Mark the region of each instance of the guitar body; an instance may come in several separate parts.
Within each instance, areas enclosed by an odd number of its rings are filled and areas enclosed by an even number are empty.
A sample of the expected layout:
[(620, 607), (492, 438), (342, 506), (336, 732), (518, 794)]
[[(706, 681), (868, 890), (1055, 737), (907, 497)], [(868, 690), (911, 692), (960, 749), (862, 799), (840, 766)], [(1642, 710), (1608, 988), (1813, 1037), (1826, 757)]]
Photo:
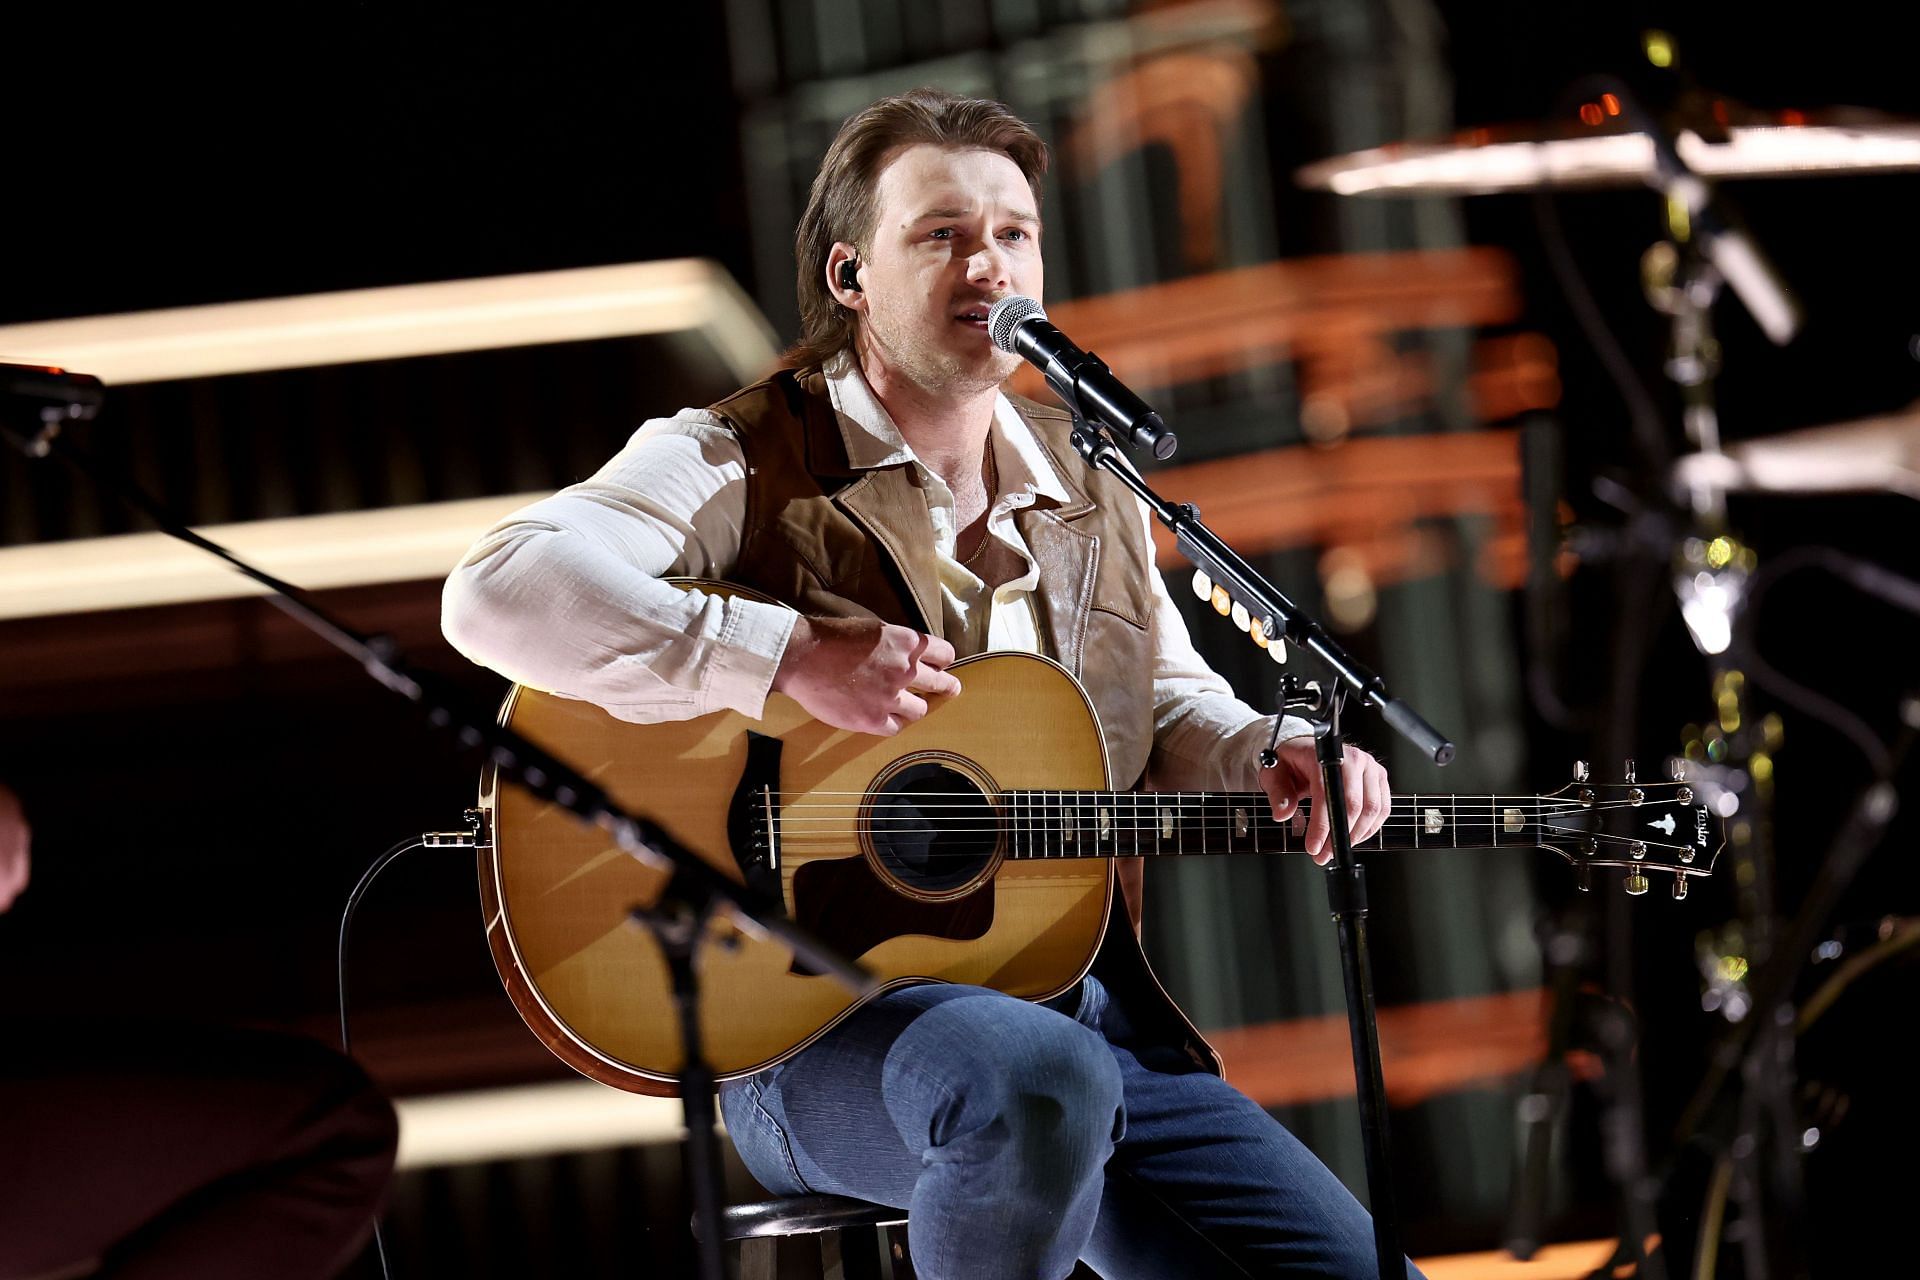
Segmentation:
[[(992, 798), (999, 789), (1096, 790), (1110, 785), (1096, 713), (1076, 681), (1059, 665), (1035, 654), (984, 654), (953, 665), (964, 692), (931, 700), (929, 715), (889, 739), (825, 727), (784, 696), (770, 695), (761, 721), (725, 711), (684, 721), (636, 726), (586, 703), (516, 687), (502, 713), (509, 725), (570, 761), (627, 809), (658, 824), (706, 862), (739, 880), (776, 881), (790, 915), (879, 975), (886, 989), (926, 980), (977, 984), (1035, 1000), (1066, 990), (1087, 971), (1101, 940), (1114, 887), (1111, 858), (1011, 862)], [(490, 949), (507, 990), (526, 1023), (563, 1061), (603, 1083), (642, 1093), (673, 1095), (682, 1057), (667, 964), (650, 932), (628, 920), (629, 907), (653, 903), (668, 877), (616, 848), (605, 834), (487, 770), (481, 789), (491, 837), (479, 854), (480, 887)], [(850, 1013), (860, 1001), (836, 982), (796, 968), (790, 950), (715, 922), (698, 954), (706, 1058), (723, 1080), (766, 1068), (797, 1051)], [(959, 811), (936, 807), (965, 802), (975, 843), (966, 850), (874, 834), (915, 825), (900, 816), (933, 804), (932, 830)], [(770, 849), (755, 851), (756, 834), (777, 833)]]

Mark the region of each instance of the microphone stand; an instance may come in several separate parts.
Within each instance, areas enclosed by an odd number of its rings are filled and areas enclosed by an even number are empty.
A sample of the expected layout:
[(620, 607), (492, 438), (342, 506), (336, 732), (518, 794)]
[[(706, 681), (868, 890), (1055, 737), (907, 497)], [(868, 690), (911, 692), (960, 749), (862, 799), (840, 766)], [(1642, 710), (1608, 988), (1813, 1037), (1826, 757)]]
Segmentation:
[(1438, 765), (1451, 761), (1455, 747), (1405, 703), (1389, 696), (1383, 679), (1353, 660), (1336, 642), (1205, 525), (1192, 504), (1169, 504), (1151, 489), (1103, 425), (1091, 425), (1070, 397), (1074, 415), (1072, 446), (1089, 465), (1118, 477), (1174, 533), (1177, 547), (1251, 614), (1271, 644), (1287, 640), (1319, 656), (1341, 679), (1323, 694), (1306, 695), (1292, 676), (1282, 681), (1282, 708), (1306, 711), (1314, 730), (1334, 856), (1326, 870), (1330, 910), (1338, 935), (1362, 1128), (1379, 1277), (1404, 1277), (1406, 1266), (1392, 1181), (1387, 1105), (1379, 1044), (1367, 926), (1368, 906), (1363, 866), (1354, 854), (1344, 805), (1342, 715), (1347, 696), (1356, 695)]
[(450, 729), (462, 747), (482, 746), (496, 769), (538, 797), (568, 810), (583, 822), (604, 829), (624, 852), (655, 868), (672, 872), (657, 902), (629, 909), (629, 918), (650, 928), (670, 961), (673, 998), (683, 1037), (682, 1099), (687, 1125), (682, 1154), (695, 1214), (699, 1272), (704, 1280), (726, 1280), (720, 1215), (723, 1198), (711, 1068), (703, 1059), (697, 1018), (698, 984), (693, 954), (710, 918), (723, 915), (745, 933), (789, 946), (799, 960), (863, 995), (877, 986), (874, 977), (789, 920), (779, 899), (732, 881), (685, 848), (660, 827), (621, 808), (602, 788), (544, 749), (487, 714), (471, 710), (444, 682), (406, 664), (389, 637), (362, 635), (326, 613), (297, 588), (253, 566), (189, 528), (151, 496), (60, 436), (67, 419), (91, 418), (97, 405), (36, 404), (38, 427), (16, 426), (4, 397), (0, 399), (0, 434), (30, 459), (59, 455), (96, 483), (147, 515), (166, 533), (222, 559), (269, 590), (266, 601), (350, 657), (384, 687), (418, 705), (432, 727)]

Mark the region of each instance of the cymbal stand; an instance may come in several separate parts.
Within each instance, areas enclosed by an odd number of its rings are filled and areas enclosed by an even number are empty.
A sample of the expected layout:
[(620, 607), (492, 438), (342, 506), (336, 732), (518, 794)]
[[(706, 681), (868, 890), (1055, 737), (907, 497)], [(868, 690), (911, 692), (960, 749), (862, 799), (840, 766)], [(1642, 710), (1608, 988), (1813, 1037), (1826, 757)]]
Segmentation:
[[(1716, 799), (1728, 824), (1737, 911), (1752, 970), (1764, 966), (1773, 950), (1776, 918), (1771, 832), (1772, 785), (1768, 745), (1746, 696), (1745, 652), (1750, 630), (1737, 625), (1757, 556), (1730, 533), (1725, 494), (1718, 486), (1700, 485), (1684, 494), (1692, 520), (1678, 520), (1671, 578), (1688, 631), (1708, 664), (1724, 775), (1733, 781)], [(1792, 1012), (1783, 1008), (1784, 1020), (1751, 1029), (1759, 1042), (1746, 1060), (1743, 1094), (1728, 1147), (1738, 1165), (1732, 1188), (1744, 1222), (1741, 1237), (1744, 1273), (1751, 1280), (1804, 1274), (1804, 1257), (1789, 1233), (1801, 1214), (1799, 1137), (1793, 1125)], [(1679, 393), (1685, 434), (1696, 452), (1719, 457), (1722, 439), (1713, 386), (1723, 363), (1710, 312), (1728, 281), (1693, 226), (1703, 198), (1688, 200), (1668, 189), (1667, 236), (1643, 257), (1643, 285), (1651, 306), (1670, 317), (1670, 344), (1663, 371)], [(1746, 1010), (1729, 1003), (1719, 1011), (1731, 1020)], [(1613, 948), (1617, 964), (1632, 952)]]

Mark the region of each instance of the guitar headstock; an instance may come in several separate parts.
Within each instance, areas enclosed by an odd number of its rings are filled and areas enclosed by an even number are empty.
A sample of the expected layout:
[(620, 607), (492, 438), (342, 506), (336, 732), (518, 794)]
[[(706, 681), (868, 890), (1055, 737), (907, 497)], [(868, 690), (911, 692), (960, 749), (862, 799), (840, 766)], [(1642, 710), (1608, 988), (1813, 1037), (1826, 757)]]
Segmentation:
[(1593, 867), (1624, 868), (1626, 892), (1635, 895), (1648, 893), (1655, 871), (1672, 874), (1672, 897), (1685, 899), (1691, 879), (1709, 876), (1726, 841), (1722, 821), (1709, 801), (1708, 788), (1695, 785), (1684, 776), (1661, 782), (1637, 782), (1633, 762), (1628, 760), (1623, 783), (1612, 784), (1591, 782), (1584, 761), (1575, 767), (1575, 781), (1555, 792), (1540, 797), (1533, 833), (1540, 846), (1559, 854), (1575, 869), (1581, 890), (1590, 888)]

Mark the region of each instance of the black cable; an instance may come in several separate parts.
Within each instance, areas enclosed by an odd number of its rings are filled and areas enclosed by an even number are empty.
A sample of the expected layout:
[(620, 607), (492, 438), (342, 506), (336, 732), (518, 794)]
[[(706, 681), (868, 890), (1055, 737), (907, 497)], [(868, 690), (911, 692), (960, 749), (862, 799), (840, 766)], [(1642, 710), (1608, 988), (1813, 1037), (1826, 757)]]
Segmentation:
[[(1630, 437), (1646, 474), (1664, 475), (1673, 456), (1663, 414), (1607, 320), (1572, 249), (1552, 191), (1543, 189), (1532, 199), (1536, 226), (1546, 258), (1574, 319), (1624, 403), (1630, 427)], [(1595, 712), (1577, 713), (1563, 703), (1539, 657), (1527, 662), (1526, 685), (1543, 719), (1563, 730), (1579, 731), (1599, 718)], [(1549, 577), (1528, 584), (1529, 624), (1545, 606), (1547, 594), (1558, 585)]]
[[(337, 947), (337, 977), (339, 1008), (340, 1041), (342, 1052), (352, 1054), (348, 1008), (348, 953), (351, 925), (359, 903), (376, 877), (400, 855), (428, 845), (427, 835), (414, 835), (395, 844), (373, 861), (350, 892), (342, 914)], [(383, 1278), (393, 1280), (378, 1215), (373, 1219), (373, 1238)]]
[(423, 834), (410, 837), (390, 847), (369, 866), (349, 894), (342, 915), (337, 947), (337, 979), (339, 1004), (341, 1051), (351, 1054), (351, 1045), (348, 1006), (348, 972), (347, 959), (351, 924), (360, 902), (373, 881), (393, 860), (407, 852), (427, 845), (427, 837)]
[(1633, 437), (1649, 474), (1664, 474), (1672, 452), (1661, 413), (1598, 304), (1573, 253), (1552, 194), (1543, 190), (1533, 200), (1536, 222), (1546, 256), (1577, 323), (1625, 403)]
[(1860, 716), (1833, 700), (1784, 675), (1762, 658), (1753, 636), (1760, 598), (1781, 579), (1800, 570), (1817, 567), (1861, 593), (1907, 611), (1920, 614), (1920, 583), (1875, 564), (1830, 547), (1799, 547), (1762, 566), (1751, 578), (1739, 617), (1746, 669), (1755, 682), (1793, 708), (1821, 722), (1843, 735), (1864, 755), (1876, 779), (1890, 777), (1895, 765), (1888, 747)]

